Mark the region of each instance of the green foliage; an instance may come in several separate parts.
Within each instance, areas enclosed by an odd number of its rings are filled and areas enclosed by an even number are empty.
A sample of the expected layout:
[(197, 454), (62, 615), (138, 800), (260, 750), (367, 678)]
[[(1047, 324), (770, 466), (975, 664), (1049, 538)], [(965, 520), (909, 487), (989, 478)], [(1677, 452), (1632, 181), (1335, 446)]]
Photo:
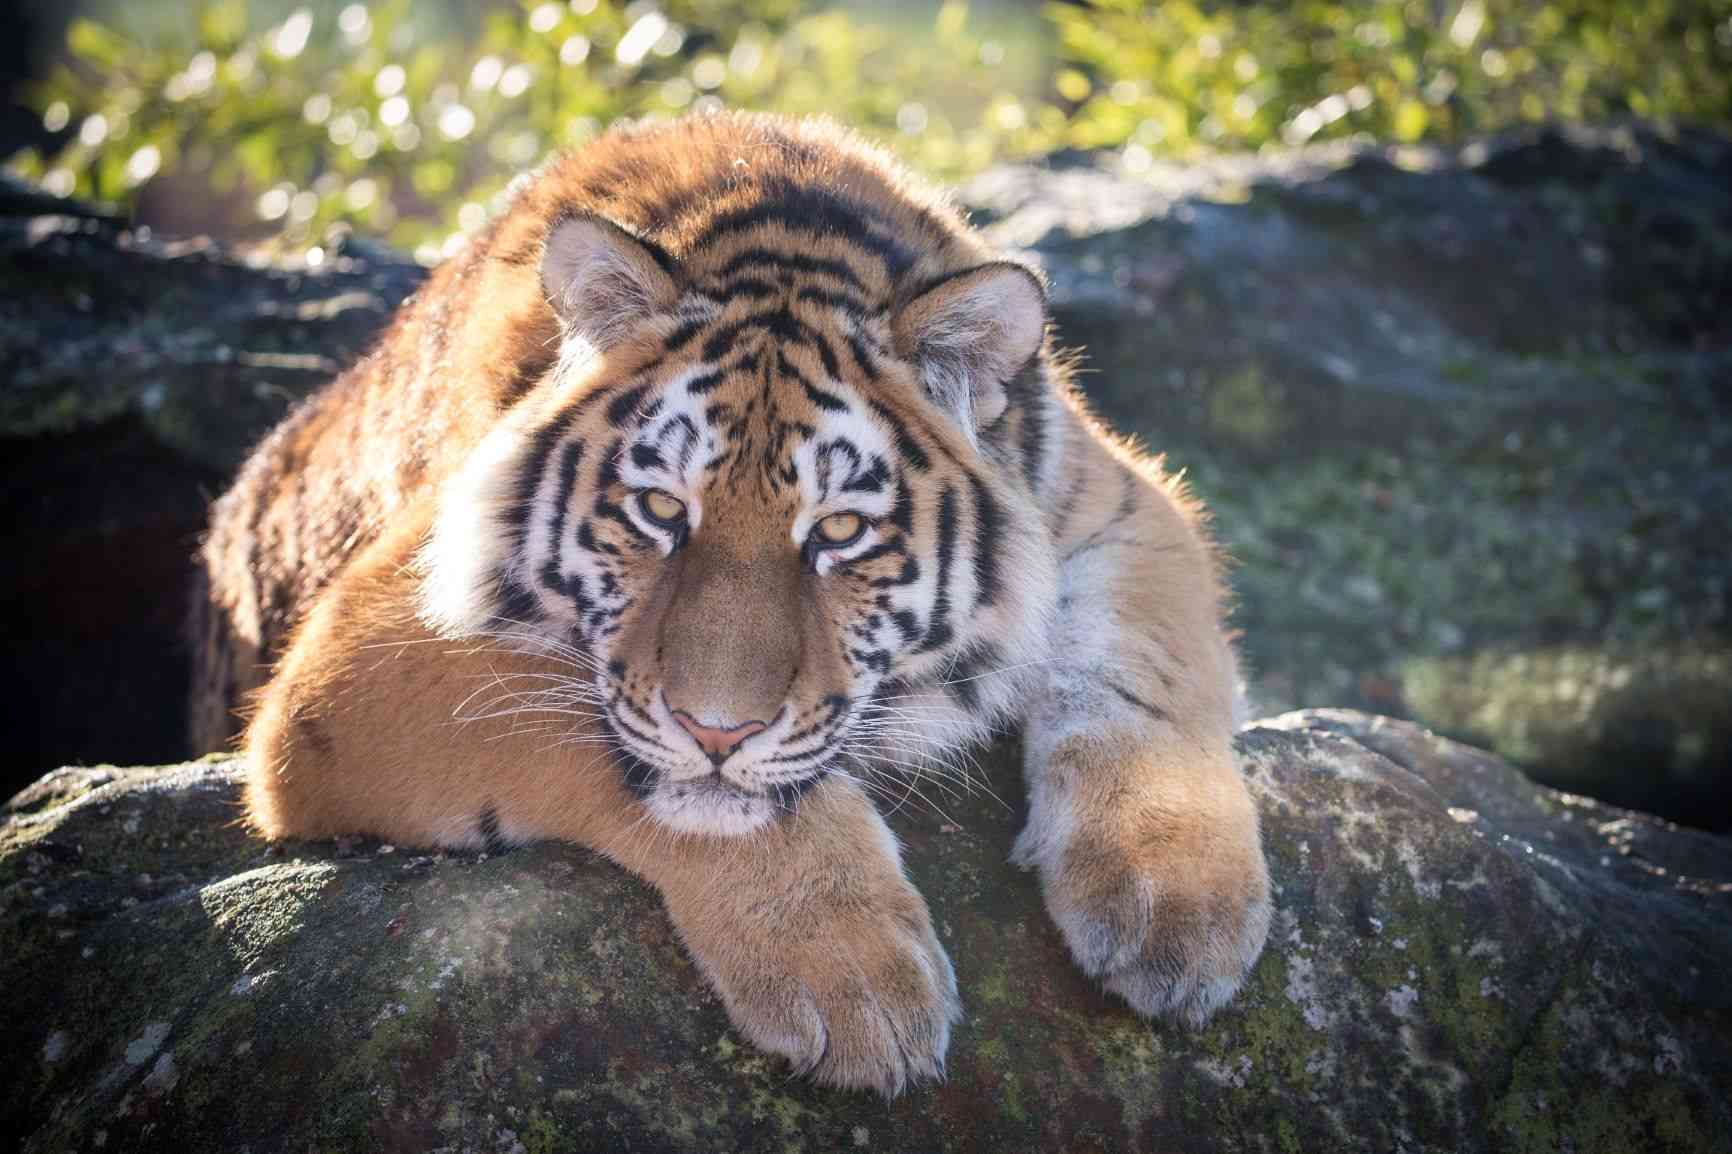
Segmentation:
[(523, 0), (521, 7), (446, 8), (397, 0), (295, 12), (262, 28), (243, 0), (220, 0), (139, 33), (84, 18), (69, 28), (66, 60), (37, 95), (46, 126), (66, 134), (53, 156), (19, 155), (12, 166), (58, 193), (129, 203), (152, 181), (174, 173), (178, 190), (207, 184), (216, 192), (214, 230), (274, 233), (297, 245), (346, 220), (433, 259), (494, 210), (511, 175), (625, 117), (654, 117), (728, 106), (829, 114), (882, 139), (920, 167), (948, 177), (1002, 158), (1037, 156), (1068, 147), (1121, 149), (1131, 171), (1203, 148), (1242, 148), (1356, 134), (1401, 141), (1444, 139), (1543, 118), (1590, 119), (1624, 114), (1722, 124), (1732, 121), (1732, 0), (1360, 0), (1337, 2), (1099, 0), (972, 12), (959, 0), (933, 7), (839, 7), (822, 0)]
[(1078, 145), (1139, 145), (1148, 155), (1206, 146), (1247, 146), (1366, 132), (1381, 140), (1445, 139), (1546, 118), (1573, 120), (1628, 115), (1721, 124), (1732, 120), (1732, 4), (1725, 0), (1449, 0), (1400, 0), (1225, 4), (1100, 0), (1086, 6), (1053, 3), (1047, 13), (1059, 32), (1059, 56), (1075, 73), (1059, 73), (1077, 104), (1070, 118), (1069, 136)]

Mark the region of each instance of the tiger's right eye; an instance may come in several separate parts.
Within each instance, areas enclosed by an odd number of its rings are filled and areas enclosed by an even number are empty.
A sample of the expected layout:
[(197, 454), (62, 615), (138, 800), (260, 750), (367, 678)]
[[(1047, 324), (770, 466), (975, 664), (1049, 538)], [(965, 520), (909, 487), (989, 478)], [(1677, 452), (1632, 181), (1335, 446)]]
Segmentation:
[(670, 529), (677, 529), (686, 522), (686, 508), (684, 503), (664, 490), (647, 488), (638, 494), (639, 507), (646, 518), (656, 525)]

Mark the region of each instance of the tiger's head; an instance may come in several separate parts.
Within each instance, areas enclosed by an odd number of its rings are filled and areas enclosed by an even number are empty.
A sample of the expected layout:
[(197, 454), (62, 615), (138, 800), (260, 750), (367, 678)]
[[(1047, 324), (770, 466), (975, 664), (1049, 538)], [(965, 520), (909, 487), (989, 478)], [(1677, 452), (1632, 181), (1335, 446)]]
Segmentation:
[(654, 817), (676, 830), (735, 835), (763, 827), (827, 772), (871, 772), (879, 758), (910, 762), (986, 734), (1042, 646), (1056, 570), (1041, 515), (1014, 472), (995, 465), (986, 431), (1008, 410), (1018, 375), (1038, 374), (1046, 321), (1041, 283), (1021, 265), (990, 261), (899, 290), (881, 268), (839, 248), (771, 249), (752, 231), (678, 260), (605, 219), (575, 215), (548, 228), (539, 276), (561, 326), (560, 361), (541, 386), (511, 410), (442, 490), (435, 528), (423, 553), (423, 617), (445, 636), (498, 635), (566, 660), (573, 675), (544, 685), (508, 687), (506, 712), (552, 717), (556, 732), (603, 743)]

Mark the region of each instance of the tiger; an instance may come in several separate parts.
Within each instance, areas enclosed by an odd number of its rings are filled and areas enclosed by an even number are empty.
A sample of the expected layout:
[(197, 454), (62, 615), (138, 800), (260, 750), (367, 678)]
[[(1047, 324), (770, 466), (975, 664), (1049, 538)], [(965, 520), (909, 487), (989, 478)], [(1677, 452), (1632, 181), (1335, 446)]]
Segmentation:
[(1171, 474), (1091, 416), (1053, 335), (1042, 274), (989, 248), (952, 199), (852, 133), (824, 121), (722, 113), (616, 128), (517, 180), (506, 208), (433, 271), (364, 358), (295, 408), (258, 445), (212, 511), (194, 601), (193, 740), (208, 749), (239, 740), (246, 820), (265, 839), (320, 839), (365, 832), (396, 844), (494, 851), (550, 838), (585, 845), (656, 887), (680, 939), (745, 1039), (824, 1084), (894, 1094), (940, 1077), (961, 1004), (955, 971), (873, 796), (885, 773), (960, 773), (962, 753), (1020, 727), (1028, 813), (1010, 859), (1037, 876), (1045, 906), (1081, 969), (1144, 1016), (1200, 1026), (1240, 988), (1266, 941), (1272, 903), (1257, 814), (1233, 754), (1240, 671), (1225, 620), (1224, 561), (1201, 506)]

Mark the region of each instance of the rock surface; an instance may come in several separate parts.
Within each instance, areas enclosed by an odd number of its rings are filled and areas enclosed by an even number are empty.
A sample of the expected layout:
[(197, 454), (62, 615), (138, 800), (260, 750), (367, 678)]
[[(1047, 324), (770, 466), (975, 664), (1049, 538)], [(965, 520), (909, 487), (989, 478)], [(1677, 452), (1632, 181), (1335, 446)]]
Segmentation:
[[(1633, 128), (1514, 135), (1452, 151), (1331, 146), (1126, 174), (1098, 166), (996, 169), (962, 197), (998, 242), (1027, 252), (1050, 272), (1061, 341), (1087, 348), (1085, 390), (1108, 417), (1185, 468), (1240, 562), (1234, 577), (1259, 711), (1335, 703), (1412, 716), (1493, 747), (1559, 785), (1699, 823), (1732, 821), (1732, 714), (1678, 703), (1732, 699), (1732, 559), (1722, 545), (1732, 477), (1732, 142), (1720, 135)], [(185, 573), (205, 504), (248, 444), (298, 398), (356, 356), (421, 276), (417, 268), (351, 239), (323, 246), (317, 267), (254, 261), (205, 243), (162, 241), (29, 189), (0, 185), (0, 517), (37, 546), (0, 557), (5, 725), (14, 762), (0, 792), (70, 760), (178, 760), (184, 659), (176, 630)]]
[(425, 271), (403, 258), (356, 243), (336, 246), (313, 266), (252, 259), (206, 240), (162, 239), (70, 202), (36, 194), (7, 177), (0, 178), (0, 370), (9, 386), (0, 396), (0, 437), (68, 433), (116, 420), (137, 419), (167, 448), (218, 471), (233, 470), (262, 431), (280, 418), (287, 406), (360, 356), (395, 308), (421, 281)]
[[(985, 793), (893, 817), (957, 969), (969, 1016), (953, 1040), (947, 1083), (885, 1101), (810, 1087), (744, 1045), (674, 940), (651, 890), (580, 849), (548, 844), (494, 857), (430, 855), (362, 840), (268, 848), (236, 829), (236, 768), (218, 759), (163, 770), (73, 769), (49, 775), (9, 802), (0, 832), (0, 1062), (0, 1125), (28, 1150), (837, 1151), (1619, 1151), (1732, 1149), (1732, 992), (1732, 842), (1538, 787), (1497, 759), (1398, 721), (1320, 710), (1253, 724), (1240, 738), (1244, 767), (1261, 806), (1280, 910), (1270, 945), (1239, 1002), (1198, 1034), (1145, 1023), (1097, 991), (1070, 965), (1031, 879), (1004, 864), (1020, 815)], [(1016, 798), (1014, 750), (988, 758), (993, 789)]]
[(337, 246), (314, 268), (249, 261), (208, 242), (158, 239), (89, 210), (0, 178), (0, 446), (0, 520), (17, 546), (0, 551), (0, 632), (9, 642), (0, 658), (0, 726), (11, 738), (0, 789), (7, 793), (54, 765), (122, 758), (132, 762), (177, 760), (187, 755), (184, 700), (190, 676), (181, 632), (192, 561), (208, 504), (255, 439), (294, 402), (358, 356), (423, 274), (418, 267), (355, 245)]

